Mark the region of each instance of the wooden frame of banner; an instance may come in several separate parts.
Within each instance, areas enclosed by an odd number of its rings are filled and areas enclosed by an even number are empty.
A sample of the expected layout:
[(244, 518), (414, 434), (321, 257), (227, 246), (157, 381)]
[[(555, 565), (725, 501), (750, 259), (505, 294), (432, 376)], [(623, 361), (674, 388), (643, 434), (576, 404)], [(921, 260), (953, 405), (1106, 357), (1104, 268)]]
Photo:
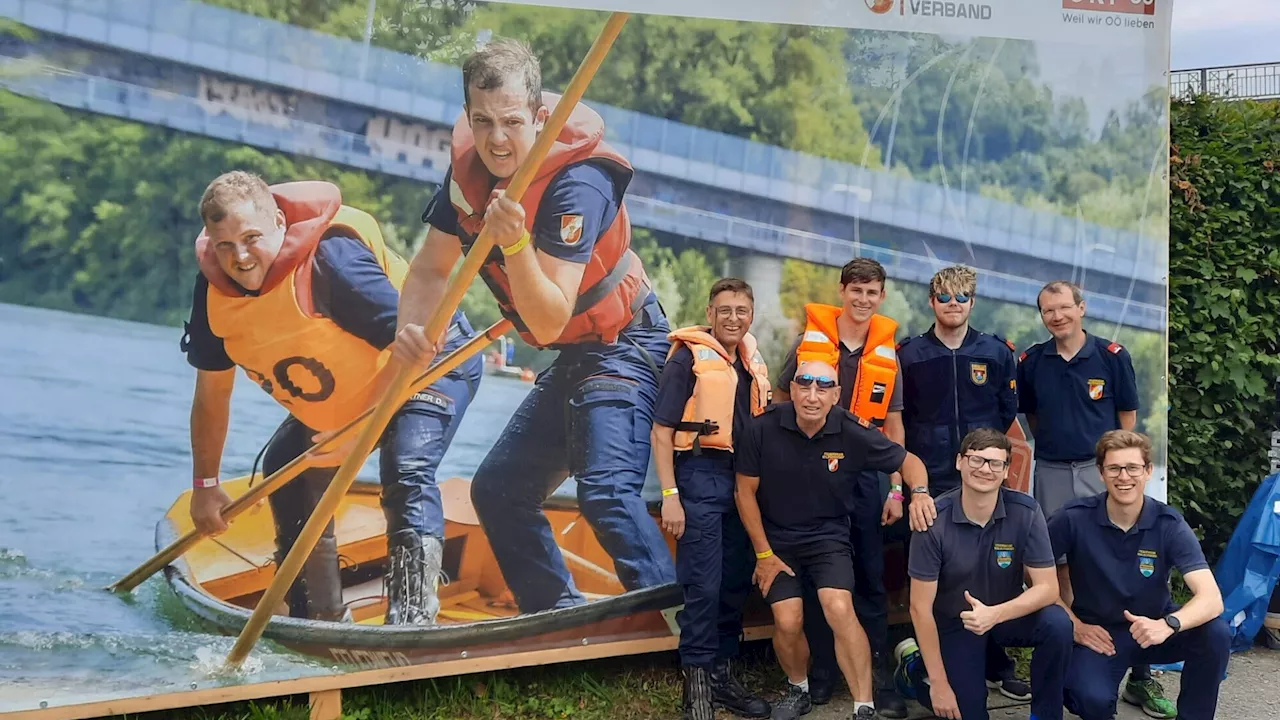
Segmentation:
[[(36, 709), (0, 713), (0, 720), (80, 720), (125, 714), (174, 709), (305, 694), (309, 695), (312, 720), (338, 720), (341, 716), (341, 693), (344, 689), (549, 664), (672, 651), (678, 647), (678, 637), (673, 636), (592, 644), (468, 659), (450, 660), (414, 666), (354, 671), (338, 675), (310, 677), (142, 696)], [(771, 638), (773, 633), (770, 625), (745, 628), (745, 639), (749, 641)]]

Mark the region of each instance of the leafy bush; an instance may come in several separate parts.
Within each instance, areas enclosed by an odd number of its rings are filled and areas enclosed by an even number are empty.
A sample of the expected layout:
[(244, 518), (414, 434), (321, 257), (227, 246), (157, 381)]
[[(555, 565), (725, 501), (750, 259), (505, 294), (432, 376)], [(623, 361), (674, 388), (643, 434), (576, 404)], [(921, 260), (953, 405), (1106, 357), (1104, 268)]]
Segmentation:
[(1280, 373), (1280, 102), (1229, 101), (1204, 97), (1173, 101), (1170, 170), (1170, 396), (1169, 459), (1171, 502), (1183, 511), (1213, 559), (1221, 552), (1258, 483), (1268, 472), (1269, 434), (1278, 427), (1273, 386)]

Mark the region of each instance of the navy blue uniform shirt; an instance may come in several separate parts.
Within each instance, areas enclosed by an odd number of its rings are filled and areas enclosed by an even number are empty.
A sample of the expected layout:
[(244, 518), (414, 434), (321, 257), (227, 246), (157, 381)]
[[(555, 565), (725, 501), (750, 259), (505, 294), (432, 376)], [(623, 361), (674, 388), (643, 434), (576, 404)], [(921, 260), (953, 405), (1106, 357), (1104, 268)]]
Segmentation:
[(964, 627), (959, 614), (972, 608), (963, 595), (966, 591), (985, 605), (996, 605), (1016, 598), (1023, 592), (1024, 568), (1053, 568), (1055, 563), (1043, 513), (1032, 496), (1005, 488), (1000, 488), (995, 511), (985, 527), (978, 526), (965, 515), (961, 501), (962, 488), (958, 488), (936, 499), (937, 519), (926, 532), (912, 532), (909, 565), (909, 577), (938, 583), (933, 615), (941, 633)]
[[(693, 356), (689, 346), (681, 346), (666, 362), (663, 369), (653, 415), (655, 423), (674, 428), (682, 419), (686, 403), (693, 393), (696, 380), (693, 370)], [(734, 405), (732, 435), (736, 445), (740, 445), (747, 422), (751, 417), (750, 406), (752, 375), (743, 365), (742, 358), (738, 355), (733, 366), (738, 376)], [(732, 453), (722, 450), (703, 448), (702, 453), (709, 456), (723, 456), (723, 461), (732, 462)], [(676, 452), (676, 464), (691, 455), (692, 451)]]
[(1126, 532), (1115, 526), (1108, 517), (1105, 493), (1072, 500), (1055, 513), (1048, 525), (1054, 554), (1068, 563), (1074, 599), (1072, 609), (1082, 622), (1097, 625), (1129, 625), (1124, 616), (1125, 609), (1137, 616), (1160, 618), (1175, 609), (1169, 589), (1170, 570), (1176, 568), (1184, 574), (1209, 567), (1195, 534), (1177, 510), (1150, 497), (1144, 498), (1142, 511), (1136, 524)]
[[(320, 241), (313, 259), (312, 293), (315, 312), (333, 320), (340, 328), (379, 349), (386, 348), (395, 339), (399, 294), (369, 248), (358, 239), (334, 234)], [(234, 368), (235, 364), (226, 353), (223, 340), (210, 330), (207, 312), (208, 280), (199, 273), (195, 283), (191, 316), (185, 325), (186, 335), (181, 343), (189, 364), (200, 370), (221, 371)], [(458, 323), (463, 317), (461, 309), (454, 314), (453, 322)]]
[[(1012, 348), (1001, 338), (969, 328), (960, 347), (953, 351), (941, 342), (931, 328), (926, 333), (904, 340), (897, 348), (903, 391), (903, 416), (906, 449), (921, 458), (929, 472), (931, 490), (945, 491), (958, 486), (959, 476), (954, 463), (962, 439), (971, 430), (985, 426), (1005, 433), (1015, 420), (1018, 410), (1016, 384), (1017, 366)], [(934, 478), (942, 480), (949, 486), (935, 488)]]
[(1107, 431), (1120, 428), (1118, 412), (1135, 411), (1139, 408), (1135, 371), (1128, 351), (1118, 344), (1094, 335), (1087, 335), (1085, 344), (1069, 363), (1060, 357), (1053, 339), (1033, 346), (1022, 354), (1018, 368), (1019, 411), (1037, 417), (1035, 440), (1035, 458), (1061, 462), (1086, 460), (1094, 457), (1097, 440)]
[[(843, 343), (838, 343), (840, 357), (838, 371), (841, 393), (838, 406), (847, 410), (850, 406), (853, 393), (857, 385), (857, 380), (863, 349), (851, 350)], [(790, 385), (797, 368), (796, 357), (800, 339), (799, 337), (787, 355), (783, 366), (777, 378), (776, 388), (784, 392), (790, 392)], [(895, 385), (890, 399), (889, 412), (899, 412), (903, 410), (903, 392), (900, 371)]]
[(757, 497), (766, 534), (771, 544), (785, 547), (828, 539), (849, 545), (849, 515), (853, 510), (853, 490), (859, 474), (866, 470), (892, 473), (900, 469), (907, 452), (883, 434), (844, 409), (833, 407), (824, 426), (811, 438), (797, 427), (794, 404), (786, 402), (773, 405), (750, 421), (737, 452), (737, 473), (760, 478)]

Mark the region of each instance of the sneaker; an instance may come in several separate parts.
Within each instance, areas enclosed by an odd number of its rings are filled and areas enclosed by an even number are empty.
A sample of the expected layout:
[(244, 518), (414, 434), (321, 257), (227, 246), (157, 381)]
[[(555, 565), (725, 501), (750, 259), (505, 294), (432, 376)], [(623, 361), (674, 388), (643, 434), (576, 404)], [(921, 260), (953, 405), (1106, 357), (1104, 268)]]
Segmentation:
[(1153, 678), (1135, 681), (1131, 679), (1126, 682), (1122, 696), (1125, 702), (1140, 707), (1145, 714), (1153, 718), (1170, 719), (1178, 717), (1176, 704), (1166, 698), (1161, 684)]
[(991, 689), (996, 689), (1001, 694), (1010, 699), (1022, 701), (1030, 701), (1032, 697), (1032, 691), (1029, 684), (1015, 677), (1010, 677), (1003, 679), (986, 679), (986, 686)]
[(786, 694), (773, 706), (771, 720), (795, 720), (800, 716), (808, 714), (812, 709), (812, 703), (808, 692), (788, 682)]
[(922, 655), (914, 638), (907, 638), (899, 643), (895, 648), (893, 655), (896, 660), (896, 666), (893, 676), (894, 687), (900, 697), (911, 699), (917, 699), (922, 691), (927, 695), (928, 688), (921, 689), (916, 687), (916, 677), (923, 674), (923, 660)]
[(852, 716), (852, 720), (874, 720), (878, 717), (876, 709), (870, 706), (861, 706)]

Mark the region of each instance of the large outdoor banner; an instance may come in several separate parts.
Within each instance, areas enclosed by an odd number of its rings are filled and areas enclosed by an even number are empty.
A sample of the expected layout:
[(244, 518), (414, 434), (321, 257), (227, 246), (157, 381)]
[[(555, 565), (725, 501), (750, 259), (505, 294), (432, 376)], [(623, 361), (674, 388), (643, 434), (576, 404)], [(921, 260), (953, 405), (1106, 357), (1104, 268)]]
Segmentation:
[[(1040, 418), (1079, 409), (1135, 419), (1156, 445), (1152, 496), (1165, 498), (1169, 0), (571, 0), (519, 3), (448, 0), (204, 0), (7, 0), (0, 3), (0, 678), (0, 713), (239, 684), (587, 646), (673, 648), (682, 597), (675, 570), (676, 539), (662, 529), (651, 429), (671, 330), (708, 323), (708, 292), (720, 277), (741, 277), (754, 291), (753, 333), (775, 384), (805, 325), (807, 303), (841, 306), (841, 269), (859, 257), (888, 276), (873, 310), (895, 321), (897, 344), (960, 320), (1008, 345), (1012, 362), (1057, 354), (1053, 340), (1082, 325), (1089, 342), (1072, 363), (1104, 362), (1110, 375), (1083, 372), (1057, 396), (1032, 396), (982, 362), (955, 370), (961, 386), (1007, 381), (1024, 414), (1007, 430), (1017, 446), (1012, 486), (1031, 492)], [(394, 415), (237, 673), (220, 669), (261, 598), (399, 364), (405, 325), (426, 326), (439, 311), (444, 330), (434, 344), (436, 366)], [(517, 169), (614, 11), (631, 13), (515, 210), (492, 211), (495, 183)], [(453, 312), (440, 298), (487, 219), (497, 243)], [(747, 629), (767, 633), (768, 613), (755, 591), (747, 609)], [(193, 539), (162, 566), (129, 575), (182, 537)], [(931, 298), (930, 281), (946, 268), (949, 280)]]

